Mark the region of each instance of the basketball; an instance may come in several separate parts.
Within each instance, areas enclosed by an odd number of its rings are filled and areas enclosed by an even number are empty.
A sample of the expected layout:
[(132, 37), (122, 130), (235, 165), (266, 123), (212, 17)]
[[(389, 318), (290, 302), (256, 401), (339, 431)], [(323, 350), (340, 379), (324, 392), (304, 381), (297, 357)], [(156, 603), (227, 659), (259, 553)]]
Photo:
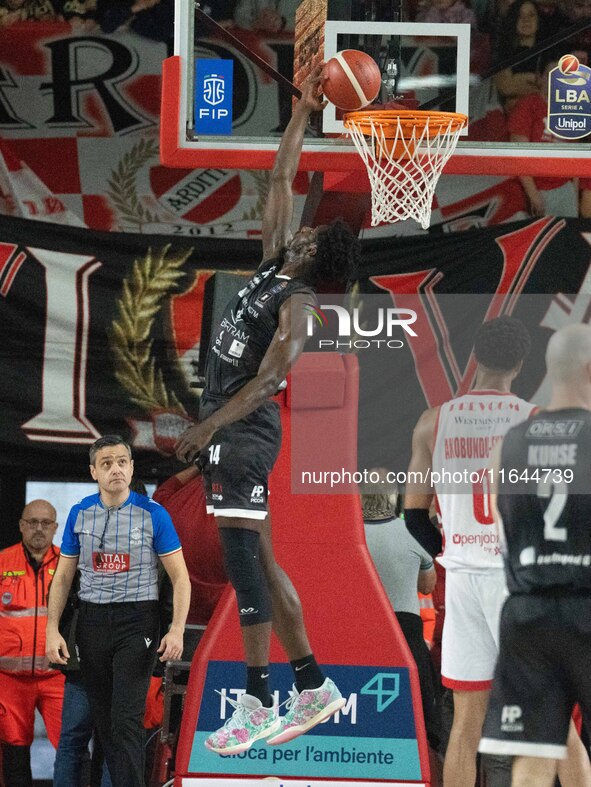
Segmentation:
[(564, 74), (577, 72), (579, 67), (579, 61), (576, 56), (571, 54), (567, 54), (560, 58), (558, 64), (560, 71)]
[(327, 61), (321, 76), (323, 93), (328, 100), (339, 108), (348, 111), (358, 110), (370, 104), (378, 95), (381, 85), (381, 74), (378, 65), (371, 56), (361, 51), (349, 49), (338, 52)]

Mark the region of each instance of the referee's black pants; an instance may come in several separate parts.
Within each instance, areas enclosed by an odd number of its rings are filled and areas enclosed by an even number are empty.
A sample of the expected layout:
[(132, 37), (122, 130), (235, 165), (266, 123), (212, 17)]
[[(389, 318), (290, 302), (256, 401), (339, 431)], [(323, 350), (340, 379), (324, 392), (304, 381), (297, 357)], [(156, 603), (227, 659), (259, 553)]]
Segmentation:
[(113, 787), (144, 787), (145, 737), (143, 721), (147, 693), (155, 661), (159, 634), (158, 601), (143, 601), (106, 604), (80, 603), (77, 636), (82, 674), (88, 695), (94, 722), (102, 742)]

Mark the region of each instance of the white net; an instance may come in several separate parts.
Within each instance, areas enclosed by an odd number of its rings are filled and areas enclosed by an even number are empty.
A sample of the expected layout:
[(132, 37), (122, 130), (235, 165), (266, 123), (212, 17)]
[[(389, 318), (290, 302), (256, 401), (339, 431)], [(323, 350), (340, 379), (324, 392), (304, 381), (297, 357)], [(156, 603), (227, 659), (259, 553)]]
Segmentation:
[(384, 123), (384, 112), (358, 112), (345, 116), (345, 125), (356, 147), (366, 166), (370, 182), (372, 199), (372, 227), (382, 223), (392, 223), (409, 218), (415, 219), (424, 230), (429, 227), (433, 199), (438, 180), (445, 165), (455, 148), (466, 120), (465, 116), (449, 113), (438, 113), (434, 115), (424, 112), (420, 123), (415, 124), (404, 115), (411, 113), (389, 113), (388, 123)]

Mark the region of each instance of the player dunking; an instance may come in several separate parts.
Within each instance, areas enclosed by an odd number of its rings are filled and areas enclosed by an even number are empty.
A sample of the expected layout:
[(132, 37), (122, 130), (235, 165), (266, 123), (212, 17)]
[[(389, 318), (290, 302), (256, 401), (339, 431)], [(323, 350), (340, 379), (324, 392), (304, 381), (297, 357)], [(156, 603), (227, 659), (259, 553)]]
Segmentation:
[[(508, 432), (494, 462), (497, 493), (493, 498), (506, 545), (505, 568), (510, 595), (502, 612), (500, 653), (480, 751), (514, 755), (512, 787), (553, 787), (559, 760), (565, 757), (569, 719), (575, 702), (581, 703), (584, 716), (591, 717), (591, 326), (573, 324), (555, 333), (547, 346), (546, 363), (553, 390), (548, 408)], [(577, 784), (588, 787), (591, 780), (588, 758), (587, 769)]]
[[(359, 243), (341, 221), (313, 229), (304, 227), (292, 236), (293, 199), (291, 185), (296, 174), (308, 117), (324, 106), (319, 97), (320, 65), (302, 85), (302, 96), (283, 135), (276, 158), (263, 217), (263, 260), (256, 274), (227, 306), (220, 324), (214, 332), (206, 369), (206, 385), (201, 399), (200, 422), (181, 435), (176, 447), (178, 459), (189, 461), (200, 455), (204, 470), (210, 509), (217, 518), (227, 574), (236, 592), (247, 667), (247, 686), (230, 721), (206, 740), (207, 748), (224, 755), (241, 752), (263, 737), (271, 744), (283, 743), (317, 725), (345, 704), (333, 681), (323, 675), (314, 658), (304, 626), (300, 602), (292, 583), (275, 561), (270, 538), (270, 525), (267, 512), (268, 477), (280, 449), (281, 431), (278, 405), (269, 400), (279, 389), (306, 342), (307, 305), (315, 303), (315, 291), (319, 282), (346, 281), (359, 262)], [(288, 654), (295, 676), (295, 687), (285, 717), (280, 719), (268, 688), (271, 626)]]

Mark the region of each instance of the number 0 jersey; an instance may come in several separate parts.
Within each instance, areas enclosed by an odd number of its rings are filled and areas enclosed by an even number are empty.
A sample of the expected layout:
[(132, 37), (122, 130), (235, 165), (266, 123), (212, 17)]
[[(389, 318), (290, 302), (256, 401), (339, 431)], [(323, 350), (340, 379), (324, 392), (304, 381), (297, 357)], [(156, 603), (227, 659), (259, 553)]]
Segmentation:
[[(535, 406), (512, 394), (492, 391), (474, 391), (441, 405), (437, 421), (432, 466), (434, 473), (441, 474), (441, 480), (434, 479), (434, 485), (445, 538), (444, 554), (438, 561), (449, 570), (480, 571), (493, 568), (498, 569), (503, 566), (498, 534), (490, 507), (490, 487), (487, 476), (481, 474), (489, 467), (491, 450), (511, 427), (528, 418)], [(475, 477), (482, 476), (480, 481), (470, 480), (470, 473)], [(461, 477), (461, 481), (448, 480)]]
[(508, 587), (511, 593), (562, 592), (566, 593), (591, 592), (591, 413), (584, 409), (571, 408), (538, 413), (529, 421), (510, 430), (502, 446), (497, 504), (502, 518), (506, 547), (505, 561)]
[(232, 396), (257, 375), (260, 364), (278, 327), (280, 307), (295, 293), (309, 294), (311, 304), (316, 304), (315, 292), (300, 279), (293, 279), (279, 272), (284, 261), (279, 257), (265, 262), (241, 290), (231, 300), (225, 308), (221, 322), (213, 333), (208, 355), (205, 375), (206, 381), (205, 390), (213, 395)]

